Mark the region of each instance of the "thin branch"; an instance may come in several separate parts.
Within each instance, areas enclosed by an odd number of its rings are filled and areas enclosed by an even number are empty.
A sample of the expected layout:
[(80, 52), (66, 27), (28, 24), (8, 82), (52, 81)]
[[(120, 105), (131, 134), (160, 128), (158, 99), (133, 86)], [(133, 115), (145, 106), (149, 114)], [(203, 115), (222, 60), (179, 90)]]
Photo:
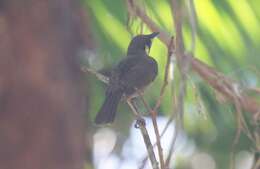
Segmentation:
[[(175, 117), (176, 113), (172, 113), (169, 119), (163, 129), (160, 135), (160, 139), (163, 137), (171, 123)], [(143, 169), (145, 166), (147, 159), (148, 161), (148, 156), (146, 155), (142, 161), (142, 165), (138, 168), (141, 169)], [(156, 145), (157, 147), (157, 141), (153, 144), (153, 149)], [(166, 158), (165, 166), (167, 166), (167, 160)], [(174, 136), (175, 138), (175, 133)]]
[(235, 168), (234, 163), (235, 163), (234, 159), (235, 147), (238, 143), (242, 130), (244, 131), (244, 132), (250, 140), (254, 143), (255, 147), (257, 147), (257, 140), (255, 140), (248, 127), (244, 118), (242, 110), (240, 104), (239, 97), (236, 97), (241, 95), (240, 91), (234, 85), (232, 89), (233, 89), (233, 92), (231, 93), (235, 93), (233, 95), (235, 101), (236, 117), (237, 125), (236, 134), (231, 147), (230, 162), (230, 169), (234, 169)]
[(164, 95), (165, 90), (168, 84), (169, 72), (171, 62), (171, 58), (173, 54), (174, 47), (173, 43), (174, 41), (174, 37), (171, 37), (171, 39), (168, 45), (167, 50), (168, 48), (167, 60), (164, 73), (164, 82), (162, 86), (160, 91), (160, 95), (158, 99), (157, 100), (155, 107), (154, 106), (153, 111), (157, 112), (157, 110), (160, 106)]
[(175, 144), (177, 139), (178, 133), (180, 129), (180, 128), (177, 127), (180, 126), (177, 122), (175, 125), (175, 129), (174, 132), (175, 130), (173, 138), (171, 142), (169, 152), (170, 152), (167, 157), (166, 162), (165, 161), (166, 166), (169, 166), (172, 155), (174, 151)]
[[(156, 159), (152, 144), (151, 143), (150, 138), (148, 132), (146, 128), (145, 120), (140, 116), (136, 121), (135, 127), (140, 129), (141, 132), (146, 146), (149, 158), (151, 162), (152, 166), (153, 169), (159, 169), (157, 160)], [(140, 115), (140, 113), (139, 113), (137, 108), (134, 104), (129, 101), (127, 102), (132, 111), (136, 114)]]
[(96, 71), (90, 68), (86, 67), (81, 67), (81, 70), (86, 73), (87, 73), (87, 72), (92, 74), (97, 77), (97, 79), (105, 83), (106, 84), (110, 83), (109, 82), (109, 78), (108, 77), (103, 75), (104, 74), (99, 73)]
[[(229, 90), (234, 85), (233, 81), (229, 79), (221, 73), (215, 70), (214, 68), (210, 67), (199, 60), (194, 58), (192, 60), (192, 66), (193, 70), (197, 72), (200, 76), (202, 78), (206, 81), (207, 81), (209, 85), (224, 96), (230, 101), (234, 103), (235, 103), (235, 101), (233, 95)], [(243, 93), (240, 98), (240, 102), (242, 109), (253, 114), (257, 114), (260, 110), (260, 104), (252, 97), (250, 97), (244, 93)]]
[(163, 150), (161, 146), (160, 137), (158, 126), (156, 118), (157, 114), (158, 113), (154, 111), (149, 107), (148, 103), (144, 100), (142, 93), (138, 90), (137, 91), (144, 105), (147, 110), (148, 111), (150, 112), (152, 119), (153, 126), (154, 128), (154, 133), (155, 131), (157, 145), (159, 157), (161, 168), (161, 169), (165, 169), (165, 167), (163, 155)]
[[(230, 158), (230, 169), (234, 169), (235, 167), (235, 154), (234, 150), (235, 152), (235, 147), (237, 144), (239, 140), (241, 133), (242, 128), (241, 126), (241, 122), (239, 117), (238, 114), (236, 118), (237, 126), (239, 127), (237, 127), (235, 136), (231, 147)], [(237, 109), (239, 109), (237, 105), (236, 106), (237, 111), (241, 111)]]

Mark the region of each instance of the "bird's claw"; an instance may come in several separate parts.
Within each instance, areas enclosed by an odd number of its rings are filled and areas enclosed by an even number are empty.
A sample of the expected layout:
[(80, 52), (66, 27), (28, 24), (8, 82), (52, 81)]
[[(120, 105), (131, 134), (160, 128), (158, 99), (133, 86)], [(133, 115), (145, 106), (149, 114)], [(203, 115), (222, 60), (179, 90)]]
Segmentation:
[(145, 126), (146, 124), (145, 120), (144, 119), (140, 117), (140, 118), (137, 119), (135, 125), (134, 124), (135, 128), (140, 128), (140, 126)]

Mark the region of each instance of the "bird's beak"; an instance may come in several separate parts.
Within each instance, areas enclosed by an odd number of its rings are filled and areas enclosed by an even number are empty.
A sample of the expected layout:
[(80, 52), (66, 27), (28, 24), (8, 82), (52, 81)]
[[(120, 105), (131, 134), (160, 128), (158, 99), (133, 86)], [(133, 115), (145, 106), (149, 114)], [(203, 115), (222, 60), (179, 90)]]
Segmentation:
[(147, 36), (149, 40), (148, 39), (149, 43), (147, 43), (145, 47), (146, 47), (146, 51), (149, 55), (152, 42), (152, 39), (156, 37), (159, 33), (160, 32), (154, 32), (151, 34), (145, 35)]
[(153, 32), (153, 33), (146, 36), (150, 39), (156, 38), (155, 37), (160, 33), (158, 32)]

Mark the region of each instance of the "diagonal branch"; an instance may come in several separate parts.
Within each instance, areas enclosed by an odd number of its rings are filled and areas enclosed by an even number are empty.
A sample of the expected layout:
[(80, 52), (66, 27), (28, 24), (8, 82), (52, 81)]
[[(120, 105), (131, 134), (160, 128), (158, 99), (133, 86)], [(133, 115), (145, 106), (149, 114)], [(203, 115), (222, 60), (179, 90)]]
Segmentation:
[(135, 127), (140, 129), (141, 132), (147, 149), (149, 159), (150, 159), (152, 166), (153, 169), (159, 169), (157, 160), (156, 159), (152, 144), (151, 143), (150, 138), (148, 132), (146, 128), (145, 120), (141, 117), (139, 112), (138, 111), (137, 107), (134, 102), (129, 101), (127, 102), (132, 111), (139, 116), (136, 121)]
[[(165, 167), (163, 155), (163, 150), (161, 144), (160, 138), (160, 134), (159, 132), (157, 120), (156, 121), (157, 112), (151, 109), (147, 102), (145, 101), (141, 92), (137, 90), (138, 94), (140, 97), (145, 107), (148, 111), (149, 112), (150, 112), (152, 118), (152, 122), (153, 124), (156, 137), (156, 141), (158, 150), (159, 157), (161, 168), (161, 169), (165, 169)], [(152, 147), (153, 149), (153, 146)]]

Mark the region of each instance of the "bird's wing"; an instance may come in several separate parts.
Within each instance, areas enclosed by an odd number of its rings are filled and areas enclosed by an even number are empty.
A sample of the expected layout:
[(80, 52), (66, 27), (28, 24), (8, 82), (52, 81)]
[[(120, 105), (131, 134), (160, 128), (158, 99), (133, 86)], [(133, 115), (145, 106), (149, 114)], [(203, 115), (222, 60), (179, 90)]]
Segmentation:
[(120, 62), (116, 68), (115, 72), (119, 72), (119, 76), (121, 77), (126, 75), (124, 74), (127, 74), (139, 61), (140, 57), (139, 55), (137, 56), (129, 56), (125, 58)]
[(124, 83), (125, 86), (132, 88), (141, 88), (147, 85), (152, 81), (153, 81), (157, 73), (157, 64), (153, 59), (147, 58), (139, 58), (137, 62), (130, 67), (129, 66), (126, 73), (122, 76), (121, 77), (121, 82)]
[(129, 56), (120, 61), (120, 62), (112, 71), (110, 78), (110, 85), (108, 86), (106, 94), (109, 95), (109, 93), (114, 92), (116, 90), (120, 90), (120, 88), (124, 86), (121, 85), (121, 80), (124, 76), (128, 74), (128, 73), (134, 66), (138, 61), (140, 56), (139, 55), (137, 56), (133, 56), (129, 57)]

